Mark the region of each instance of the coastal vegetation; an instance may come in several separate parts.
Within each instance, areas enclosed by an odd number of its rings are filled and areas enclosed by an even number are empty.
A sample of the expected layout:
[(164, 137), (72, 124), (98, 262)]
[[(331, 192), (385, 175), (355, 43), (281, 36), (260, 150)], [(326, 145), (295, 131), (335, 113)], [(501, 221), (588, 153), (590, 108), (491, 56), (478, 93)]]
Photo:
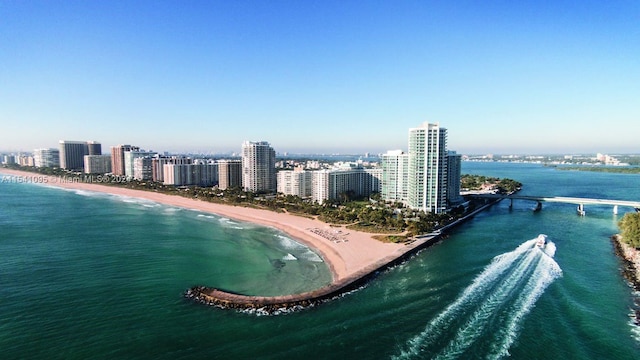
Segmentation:
[(640, 250), (640, 213), (636, 212), (637, 213), (628, 213), (619, 221), (618, 225), (621, 231), (622, 241), (635, 248)]
[(463, 174), (461, 177), (461, 189), (466, 190), (496, 190), (498, 193), (505, 194), (520, 190), (522, 183), (511, 179), (502, 179), (494, 177), (490, 177), (479, 175), (475, 175)]

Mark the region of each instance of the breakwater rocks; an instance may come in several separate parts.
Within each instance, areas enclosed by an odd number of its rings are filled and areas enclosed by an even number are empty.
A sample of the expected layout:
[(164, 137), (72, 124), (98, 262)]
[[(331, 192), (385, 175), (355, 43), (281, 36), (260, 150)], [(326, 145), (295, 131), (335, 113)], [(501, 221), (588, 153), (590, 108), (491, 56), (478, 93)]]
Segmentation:
[(312, 307), (324, 302), (337, 298), (363, 287), (381, 272), (387, 269), (402, 263), (423, 249), (437, 242), (441, 236), (433, 236), (420, 240), (410, 249), (401, 256), (381, 261), (349, 277), (313, 291), (298, 294), (268, 297), (243, 295), (219, 289), (202, 286), (196, 286), (189, 289), (184, 293), (184, 297), (195, 302), (224, 309), (232, 309), (245, 312), (266, 315), (272, 315), (287, 313)]
[(613, 243), (616, 255), (622, 260), (623, 265), (621, 270), (624, 277), (636, 292), (634, 303), (635, 307), (634, 312), (635, 317), (634, 321), (635, 325), (640, 326), (640, 251), (625, 243), (624, 243), (619, 235), (613, 235), (611, 239)]

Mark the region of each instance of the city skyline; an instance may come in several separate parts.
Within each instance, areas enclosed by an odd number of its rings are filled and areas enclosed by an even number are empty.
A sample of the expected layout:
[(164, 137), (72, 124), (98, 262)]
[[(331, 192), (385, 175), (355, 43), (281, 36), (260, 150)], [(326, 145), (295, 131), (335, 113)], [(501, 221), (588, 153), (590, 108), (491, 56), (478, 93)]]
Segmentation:
[(326, 2), (312, 5), (301, 3), (176, 3), (171, 2), (97, 3), (43, 2), (33, 1), (1, 4), (0, 49), (9, 56), (0, 57), (0, 116), (4, 135), (0, 151), (32, 151), (38, 148), (54, 148), (60, 139), (99, 139), (104, 145), (133, 144), (154, 151), (216, 153), (238, 152), (242, 141), (267, 139), (278, 153), (383, 153), (391, 149), (406, 149), (406, 129), (423, 122), (442, 123), (457, 136), (448, 144), (462, 154), (504, 153), (638, 153), (634, 135), (640, 132), (640, 110), (634, 103), (640, 97), (637, 38), (640, 34), (634, 16), (640, 12), (640, 4), (624, 1), (568, 3), (467, 4)]

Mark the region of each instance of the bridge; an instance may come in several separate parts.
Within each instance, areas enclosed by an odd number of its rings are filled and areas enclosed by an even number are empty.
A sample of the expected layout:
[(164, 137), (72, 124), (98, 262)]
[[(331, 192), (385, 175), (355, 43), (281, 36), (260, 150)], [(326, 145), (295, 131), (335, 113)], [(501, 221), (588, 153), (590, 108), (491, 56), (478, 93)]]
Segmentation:
[(636, 212), (640, 212), (640, 201), (632, 201), (588, 198), (568, 197), (555, 197), (535, 196), (523, 195), (479, 194), (472, 194), (473, 197), (493, 199), (510, 199), (511, 203), (509, 207), (513, 207), (513, 200), (525, 200), (536, 201), (537, 205), (534, 211), (540, 211), (542, 208), (542, 202), (552, 202), (574, 204), (578, 205), (577, 210), (578, 214), (584, 216), (586, 213), (584, 209), (584, 205), (606, 205), (613, 206), (613, 213), (617, 215), (619, 206), (634, 208)]

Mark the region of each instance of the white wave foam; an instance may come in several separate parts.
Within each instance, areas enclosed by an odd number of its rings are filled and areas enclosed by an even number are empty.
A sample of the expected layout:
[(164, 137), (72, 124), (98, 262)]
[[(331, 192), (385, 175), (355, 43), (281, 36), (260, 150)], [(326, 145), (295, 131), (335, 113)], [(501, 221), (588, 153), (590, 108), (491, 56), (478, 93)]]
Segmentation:
[(304, 260), (312, 262), (324, 262), (324, 260), (316, 253), (310, 250), (308, 250), (306, 251), (300, 255)]
[(279, 241), (279, 243), (284, 249), (293, 251), (298, 253), (298, 258), (306, 261), (315, 262), (324, 262), (321, 256), (312, 250), (307, 246), (296, 241), (286, 236), (279, 234), (274, 235)]
[(132, 204), (141, 205), (144, 207), (152, 208), (153, 207), (159, 207), (160, 205), (159, 203), (149, 200), (132, 197), (120, 195), (111, 195), (113, 199), (115, 199), (122, 202)]
[[(518, 336), (520, 324), (524, 316), (529, 313), (537, 299), (552, 282), (561, 275), (562, 271), (551, 257), (543, 254), (535, 245), (536, 239), (525, 242), (512, 251), (495, 257), (491, 262), (458, 297), (455, 301), (428, 323), (424, 331), (408, 340), (406, 349), (401, 350), (400, 354), (393, 358), (410, 358), (427, 356), (434, 358), (457, 358), (461, 356), (483, 336), (493, 338), (485, 357), (500, 357), (508, 355), (508, 350)], [(431, 348), (444, 343), (448, 344), (439, 350)], [(452, 338), (447, 339), (452, 329), (456, 332)], [(427, 350), (432, 353), (424, 354)]]
[(240, 223), (232, 220), (231, 219), (218, 216), (212, 217), (213, 218), (217, 218), (221, 225), (231, 228), (238, 229), (240, 230), (245, 229)]
[(88, 191), (82, 190), (72, 190), (75, 194), (83, 196), (92, 197), (97, 197), (101, 195), (100, 193)]
[(629, 324), (631, 328), (631, 334), (632, 338), (636, 340), (639, 344), (640, 342), (640, 326), (636, 324), (634, 320), (635, 318), (635, 312), (630, 315), (632, 318), (629, 322)]
[(556, 246), (555, 245), (553, 242), (548, 242), (545, 247), (544, 250), (545, 253), (549, 256), (553, 258), (555, 254), (556, 250)]
[(304, 245), (286, 236), (278, 234), (274, 235), (274, 236), (280, 240), (279, 242), (281, 246), (285, 248), (286, 249), (290, 249), (297, 250), (306, 249), (308, 248)]
[(287, 255), (282, 258), (282, 260), (291, 261), (298, 260), (295, 256), (290, 253), (287, 254)]

